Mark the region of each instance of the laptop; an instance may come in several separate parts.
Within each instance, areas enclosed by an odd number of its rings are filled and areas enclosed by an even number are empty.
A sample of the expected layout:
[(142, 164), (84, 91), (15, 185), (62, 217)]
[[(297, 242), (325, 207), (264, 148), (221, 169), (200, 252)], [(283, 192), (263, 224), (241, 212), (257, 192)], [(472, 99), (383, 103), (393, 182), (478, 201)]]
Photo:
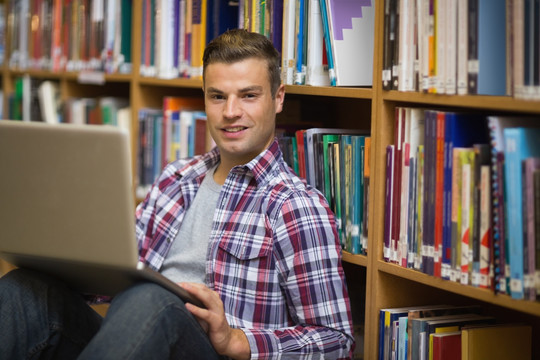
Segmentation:
[(130, 138), (128, 131), (112, 126), (99, 125), (51, 124), (2, 120), (0, 126), (0, 257), (14, 265), (47, 273), (64, 281), (75, 290), (88, 294), (113, 296), (136, 282), (145, 281), (155, 282), (175, 293), (185, 301), (201, 306), (200, 302), (175, 283), (138, 261), (138, 249), (135, 234), (135, 209), (131, 167)]

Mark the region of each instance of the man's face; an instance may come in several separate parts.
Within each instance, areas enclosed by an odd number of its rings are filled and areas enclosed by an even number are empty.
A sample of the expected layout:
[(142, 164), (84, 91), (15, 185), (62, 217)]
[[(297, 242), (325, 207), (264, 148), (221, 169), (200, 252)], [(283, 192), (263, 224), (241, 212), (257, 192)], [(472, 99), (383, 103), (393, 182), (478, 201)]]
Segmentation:
[(254, 58), (250, 58), (242, 61), (230, 64), (218, 63), (208, 65), (205, 70), (204, 88), (205, 96), (205, 105), (208, 122), (209, 130), (220, 151), (222, 163), (233, 166), (247, 163), (268, 147), (273, 140), (275, 127), (275, 117), (282, 109), (284, 97), (284, 86), (280, 87), (274, 99), (271, 95), (271, 90), (266, 61)]

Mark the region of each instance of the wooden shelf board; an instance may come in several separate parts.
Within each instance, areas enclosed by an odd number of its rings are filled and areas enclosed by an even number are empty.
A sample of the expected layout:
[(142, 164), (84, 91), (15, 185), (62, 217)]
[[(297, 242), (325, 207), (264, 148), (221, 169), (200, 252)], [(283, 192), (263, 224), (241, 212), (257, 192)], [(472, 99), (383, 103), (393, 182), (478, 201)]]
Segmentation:
[(367, 267), (367, 257), (364, 255), (357, 255), (346, 251), (342, 251), (343, 257), (342, 256), (343, 261), (349, 263), (365, 267)]
[(522, 100), (507, 96), (492, 96), (476, 95), (458, 96), (429, 94), (413, 92), (385, 91), (382, 96), (384, 100), (388, 101), (405, 102), (413, 104), (435, 106), (447, 106), (458, 107), (477, 110), (488, 111), (494, 113), (502, 111), (518, 112), (523, 113), (536, 113), (540, 112), (540, 102), (536, 101)]
[(373, 92), (371, 88), (362, 88), (340, 87), (319, 87), (300, 85), (285, 85), (286, 93), (302, 95), (329, 96), (328, 97), (354, 98), (365, 99), (372, 99), (373, 95)]
[(139, 83), (144, 85), (159, 86), (177, 87), (192, 88), (196, 88), (201, 89), (203, 83), (201, 79), (178, 78), (172, 79), (162, 79), (151, 77), (139, 77)]
[(395, 264), (388, 263), (383, 261), (378, 261), (377, 266), (378, 271), (380, 271), (436, 288), (489, 303), (499, 306), (515, 310), (536, 316), (540, 316), (540, 302), (512, 299), (509, 295), (501, 294), (495, 294), (492, 290), (474, 287), (431, 276), (412, 269), (407, 269)]

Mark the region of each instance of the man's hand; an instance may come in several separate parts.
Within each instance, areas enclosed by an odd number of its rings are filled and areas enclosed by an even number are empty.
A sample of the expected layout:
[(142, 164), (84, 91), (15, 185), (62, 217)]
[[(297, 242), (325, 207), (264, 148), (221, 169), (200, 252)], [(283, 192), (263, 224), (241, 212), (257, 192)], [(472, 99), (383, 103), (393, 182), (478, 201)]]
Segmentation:
[(204, 284), (188, 283), (182, 283), (181, 286), (198, 299), (206, 306), (205, 310), (190, 303), (186, 303), (186, 307), (199, 321), (207, 333), (214, 348), (220, 355), (224, 355), (236, 359), (250, 359), (250, 347), (247, 338), (242, 330), (230, 328), (225, 316), (223, 304), (218, 294), (205, 286)]

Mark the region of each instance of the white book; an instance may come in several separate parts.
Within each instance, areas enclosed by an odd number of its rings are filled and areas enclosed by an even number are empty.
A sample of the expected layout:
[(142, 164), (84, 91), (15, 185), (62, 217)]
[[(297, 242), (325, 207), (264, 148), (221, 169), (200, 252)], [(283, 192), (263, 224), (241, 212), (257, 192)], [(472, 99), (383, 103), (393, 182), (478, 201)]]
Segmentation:
[(365, 5), (361, 2), (357, 1), (351, 1), (347, 2), (334, 0), (327, 0), (327, 7), (331, 38), (331, 43), (337, 86), (371, 86), (373, 79), (374, 29), (375, 8), (373, 4)]
[(295, 52), (295, 15), (296, 9), (294, 0), (284, 0), (283, 11), (283, 23), (282, 46), (282, 84), (291, 85), (294, 83), (294, 72), (295, 60), (294, 56)]
[(446, 89), (445, 82), (446, 84), (446, 77), (445, 73), (446, 67), (446, 40), (447, 42), (446, 33), (447, 29), (446, 18), (446, 1), (436, 1), (436, 28), (435, 32), (436, 36), (436, 80), (435, 85), (436, 93), (440, 94), (444, 94)]
[(57, 108), (58, 110), (59, 92), (58, 85), (51, 81), (46, 80), (41, 83), (38, 88), (38, 97), (43, 121), (47, 123), (54, 124), (59, 122)]
[(173, 45), (174, 35), (175, 17), (173, 4), (173, 0), (161, 0), (161, 6), (160, 10), (161, 14), (160, 37), (159, 44), (161, 44), (159, 48), (159, 58), (158, 77), (166, 79), (171, 79), (177, 77), (178, 73), (174, 66), (174, 43)]
[(399, 38), (398, 79), (398, 91), (415, 91), (414, 80), (414, 61), (416, 50), (414, 44), (414, 20), (415, 16), (414, 7), (415, 5), (414, 0), (400, 0), (399, 19)]
[(457, 91), (456, 81), (457, 77), (457, 0), (447, 0), (446, 5), (446, 42), (445, 65), (445, 76), (446, 80), (445, 85), (445, 93), (449, 95), (455, 95)]
[(308, 11), (308, 39), (307, 56), (306, 85), (319, 86), (330, 86), (330, 81), (328, 67), (323, 64), (324, 45), (324, 38), (321, 14), (319, 0), (309, 0)]
[(420, 92), (427, 92), (429, 88), (429, 43), (428, 39), (430, 22), (429, 19), (429, 4), (428, 0), (417, 0), (416, 7), (417, 17), (416, 15), (417, 23), (417, 31), (418, 61), (419, 81), (418, 88)]
[(467, 81), (468, 73), (467, 65), (468, 61), (468, 0), (458, 0), (457, 5), (457, 95), (466, 95), (468, 92), (468, 85)]

